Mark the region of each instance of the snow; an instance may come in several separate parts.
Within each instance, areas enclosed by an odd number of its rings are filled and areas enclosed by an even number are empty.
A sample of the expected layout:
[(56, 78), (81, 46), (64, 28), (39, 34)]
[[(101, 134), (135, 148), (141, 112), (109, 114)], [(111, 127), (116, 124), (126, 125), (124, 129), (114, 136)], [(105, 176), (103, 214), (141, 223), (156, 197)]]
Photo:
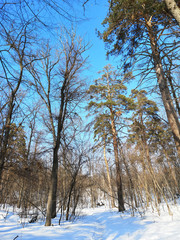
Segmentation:
[(49, 227), (44, 227), (44, 220), (40, 219), (35, 223), (28, 223), (29, 219), (20, 218), (16, 212), (13, 213), (12, 208), (8, 207), (8, 210), (1, 207), (0, 214), (0, 239), (5, 240), (12, 240), (15, 238), (18, 240), (47, 240), (52, 239), (57, 240), (70, 240), (74, 239), (83, 240), (116, 240), (114, 239), (123, 240), (176, 240), (180, 239), (180, 203), (175, 205), (170, 205), (173, 215), (169, 215), (165, 204), (161, 204), (160, 217), (155, 210), (149, 209), (143, 215), (136, 212), (134, 217), (127, 211), (123, 213), (118, 213), (116, 209), (108, 209), (104, 207), (105, 206), (92, 209), (83, 209), (79, 217), (72, 222), (68, 221), (63, 221), (59, 227), (57, 218), (53, 220), (53, 226)]

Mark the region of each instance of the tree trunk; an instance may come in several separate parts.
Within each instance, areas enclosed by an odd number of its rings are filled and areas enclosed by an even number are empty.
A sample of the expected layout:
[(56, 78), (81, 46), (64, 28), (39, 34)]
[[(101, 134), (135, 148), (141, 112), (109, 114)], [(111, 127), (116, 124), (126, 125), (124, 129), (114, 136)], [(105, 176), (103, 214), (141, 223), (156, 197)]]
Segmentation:
[(71, 181), (69, 193), (67, 207), (66, 216), (66, 220), (70, 219), (69, 218), (69, 214), (70, 206), (71, 198), (73, 190), (74, 189), (76, 184), (76, 180), (78, 173), (79, 169), (77, 169), (72, 177), (72, 181)]
[[(113, 110), (111, 105), (109, 108), (110, 111), (111, 125), (113, 140), (113, 144), (115, 160), (116, 170), (116, 183), (117, 187), (118, 201), (118, 211), (121, 212), (125, 210), (124, 203), (123, 193), (122, 182), (122, 177), (121, 179), (122, 173), (119, 160), (118, 147), (118, 140), (115, 123), (114, 119), (114, 115)], [(109, 82), (109, 75), (108, 71), (106, 76), (107, 80), (108, 94), (110, 100), (112, 100), (111, 95), (110, 87)]]
[(64, 79), (63, 85), (61, 89), (61, 97), (60, 110), (58, 118), (58, 122), (56, 144), (53, 151), (53, 163), (51, 177), (50, 188), (48, 198), (47, 209), (47, 213), (45, 226), (50, 226), (51, 224), (51, 218), (57, 217), (56, 216), (56, 202), (57, 188), (58, 168), (58, 151), (60, 146), (61, 134), (63, 127), (64, 122), (66, 114), (67, 104), (67, 102), (65, 98), (65, 91), (67, 83), (67, 78)]
[(177, 4), (175, 0), (165, 0), (166, 5), (168, 9), (176, 20), (180, 27), (180, 9)]
[(146, 25), (151, 43), (152, 55), (154, 63), (154, 67), (155, 69), (159, 87), (162, 99), (165, 109), (167, 116), (173, 135), (178, 154), (179, 158), (180, 156), (180, 125), (176, 111), (174, 107), (170, 92), (168, 86), (163, 69), (160, 54), (158, 48), (156, 36), (154, 33), (154, 30), (152, 26), (151, 19), (151, 17), (149, 21), (146, 20)]
[(51, 175), (50, 188), (48, 196), (47, 209), (46, 217), (46, 221), (45, 226), (50, 226), (51, 224), (51, 218), (54, 218), (56, 215), (56, 201), (57, 183), (58, 165), (58, 149), (60, 149), (56, 146), (54, 149), (53, 154), (53, 163)]
[(68, 199), (67, 205), (66, 216), (66, 221), (68, 221), (69, 217), (70, 204), (71, 200), (72, 192), (75, 185), (75, 181), (74, 179), (71, 183), (69, 194)]
[(72, 212), (72, 216), (75, 216), (76, 209), (79, 201), (80, 196), (79, 192), (74, 201), (74, 206)]
[(180, 107), (179, 103), (178, 98), (176, 95), (176, 94), (173, 84), (171, 75), (169, 73), (168, 79), (171, 89), (171, 90), (173, 96), (177, 111), (180, 117)]

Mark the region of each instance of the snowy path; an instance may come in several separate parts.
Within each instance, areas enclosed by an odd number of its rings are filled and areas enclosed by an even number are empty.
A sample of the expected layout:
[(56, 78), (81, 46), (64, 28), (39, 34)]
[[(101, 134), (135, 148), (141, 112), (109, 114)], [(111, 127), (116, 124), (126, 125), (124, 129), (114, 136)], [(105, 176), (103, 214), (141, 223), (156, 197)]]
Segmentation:
[(168, 213), (162, 209), (161, 217), (149, 210), (143, 218), (138, 215), (133, 217), (128, 213), (121, 214), (116, 212), (118, 210), (108, 210), (104, 208), (90, 209), (84, 209), (81, 216), (75, 222), (63, 222), (59, 227), (58, 223), (58, 219), (54, 219), (53, 226), (49, 227), (44, 227), (44, 222), (40, 222), (31, 224), (20, 224), (18, 216), (9, 211), (6, 221), (3, 217), (6, 213), (2, 210), (0, 210), (0, 239), (5, 240), (13, 240), (17, 236), (16, 240), (176, 240), (180, 239), (180, 205), (170, 208), (174, 211), (173, 217), (168, 215)]
[[(102, 240), (104, 239), (105, 227), (106, 227), (101, 220), (99, 216), (93, 214), (89, 216), (88, 217), (85, 221), (85, 225), (86, 223), (88, 227), (89, 226), (89, 228), (87, 230), (87, 232), (89, 235), (83, 237), (87, 237), (87, 239), (98, 240), (96, 239)], [(82, 233), (82, 238), (84, 234), (85, 233)], [(83, 227), (84, 223), (82, 223), (82, 225)]]
[(93, 232), (92, 239), (96, 240), (97, 239), (102, 240), (104, 239), (103, 235), (104, 237), (105, 229), (105, 225), (103, 225), (103, 224), (95, 215), (93, 220), (94, 226), (96, 226), (96, 228)]

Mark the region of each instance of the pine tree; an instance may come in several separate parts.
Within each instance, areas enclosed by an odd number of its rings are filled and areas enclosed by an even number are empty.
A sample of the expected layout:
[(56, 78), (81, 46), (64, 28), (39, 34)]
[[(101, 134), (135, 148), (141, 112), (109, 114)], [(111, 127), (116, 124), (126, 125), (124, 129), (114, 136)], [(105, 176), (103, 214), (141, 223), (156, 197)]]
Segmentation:
[(106, 155), (106, 148), (110, 145), (112, 138), (112, 130), (110, 122), (109, 115), (105, 114), (100, 114), (96, 117), (94, 125), (94, 138), (96, 142), (96, 148), (99, 147), (103, 147), (104, 157), (106, 168), (108, 183), (109, 190), (110, 192), (111, 202), (111, 206), (114, 207), (115, 207), (114, 199), (113, 194), (111, 182), (109, 167)]
[(147, 142), (149, 138), (150, 138), (152, 133), (151, 131), (154, 121), (157, 125), (158, 124), (160, 120), (158, 116), (158, 109), (157, 104), (153, 101), (148, 99), (147, 96), (147, 92), (144, 90), (139, 90), (141, 91), (136, 90), (132, 90), (132, 98), (136, 100), (135, 103), (135, 108), (133, 112), (132, 118), (132, 122), (133, 122), (131, 126), (130, 131), (133, 131), (133, 133), (129, 135), (131, 139), (133, 142), (137, 142), (142, 140), (143, 142), (145, 141)]
[[(116, 180), (118, 199), (118, 211), (125, 211), (124, 203), (122, 183), (122, 173), (121, 164), (119, 160), (118, 137), (116, 121), (123, 113), (128, 111), (132, 107), (133, 101), (129, 98), (124, 95), (126, 92), (126, 87), (123, 82), (127, 81), (133, 78), (131, 73), (126, 74), (123, 79), (118, 78), (120, 77), (117, 71), (115, 71), (111, 65), (106, 65), (103, 70), (101, 77), (95, 81), (95, 85), (91, 85), (88, 91), (91, 100), (88, 105), (88, 109), (93, 111), (94, 114), (105, 114), (106, 118), (109, 122), (111, 127), (111, 131), (113, 143), (113, 147), (115, 160), (116, 170)], [(107, 128), (107, 123), (106, 126)]]
[[(112, 0), (110, 4), (109, 12), (103, 23), (107, 27), (102, 36), (105, 42), (111, 47), (107, 54), (112, 54), (117, 55), (122, 54), (125, 58), (129, 57), (130, 61), (125, 64), (125, 70), (131, 66), (132, 62), (137, 61), (138, 58), (144, 59), (144, 64), (147, 68), (145, 72), (150, 72), (153, 68), (156, 75), (160, 93), (170, 126), (172, 130), (178, 153), (180, 157), (180, 125), (177, 114), (169, 88), (163, 64), (172, 52), (171, 56), (177, 54), (178, 56), (178, 50), (179, 46), (177, 43), (178, 33), (179, 29), (176, 22), (168, 12), (164, 1), (148, 0), (140, 0), (136, 1), (126, 0)], [(169, 40), (167, 41), (171, 36), (172, 44), (169, 44)], [(163, 33), (168, 34), (168, 37), (163, 36)]]

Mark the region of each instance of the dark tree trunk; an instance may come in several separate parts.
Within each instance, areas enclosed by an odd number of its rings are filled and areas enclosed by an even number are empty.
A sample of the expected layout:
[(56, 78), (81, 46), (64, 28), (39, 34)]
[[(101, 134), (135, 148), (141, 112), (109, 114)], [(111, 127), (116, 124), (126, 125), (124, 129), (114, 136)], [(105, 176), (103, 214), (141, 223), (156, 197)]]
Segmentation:
[(56, 207), (57, 191), (57, 186), (58, 170), (58, 149), (60, 148), (56, 147), (54, 150), (53, 163), (52, 173), (51, 182), (52, 187), (53, 185), (52, 198), (52, 205), (51, 218), (55, 218), (56, 216)]
[(69, 218), (69, 215), (70, 205), (72, 193), (73, 189), (75, 185), (75, 181), (72, 181), (70, 188), (68, 199), (66, 213), (66, 222)]
[(54, 218), (56, 215), (56, 200), (57, 186), (57, 182), (58, 164), (58, 149), (59, 148), (55, 147), (53, 153), (53, 164), (52, 168), (50, 184), (50, 188), (48, 196), (47, 210), (46, 217), (46, 221), (45, 226), (50, 226), (51, 224), (51, 218)]
[(51, 218), (57, 217), (56, 216), (56, 203), (57, 187), (58, 167), (58, 151), (60, 146), (61, 134), (62, 131), (65, 118), (67, 105), (67, 102), (65, 98), (65, 90), (68, 78), (65, 78), (62, 89), (61, 90), (61, 99), (60, 110), (58, 118), (58, 128), (57, 133), (56, 144), (53, 151), (53, 163), (51, 177), (50, 187), (49, 191), (47, 207), (46, 220), (45, 226), (50, 226), (51, 224)]
[(70, 219), (69, 218), (69, 214), (70, 206), (71, 198), (73, 190), (74, 189), (76, 184), (76, 180), (78, 173), (79, 169), (77, 169), (72, 177), (72, 179), (69, 192), (67, 205), (66, 216), (66, 220)]

